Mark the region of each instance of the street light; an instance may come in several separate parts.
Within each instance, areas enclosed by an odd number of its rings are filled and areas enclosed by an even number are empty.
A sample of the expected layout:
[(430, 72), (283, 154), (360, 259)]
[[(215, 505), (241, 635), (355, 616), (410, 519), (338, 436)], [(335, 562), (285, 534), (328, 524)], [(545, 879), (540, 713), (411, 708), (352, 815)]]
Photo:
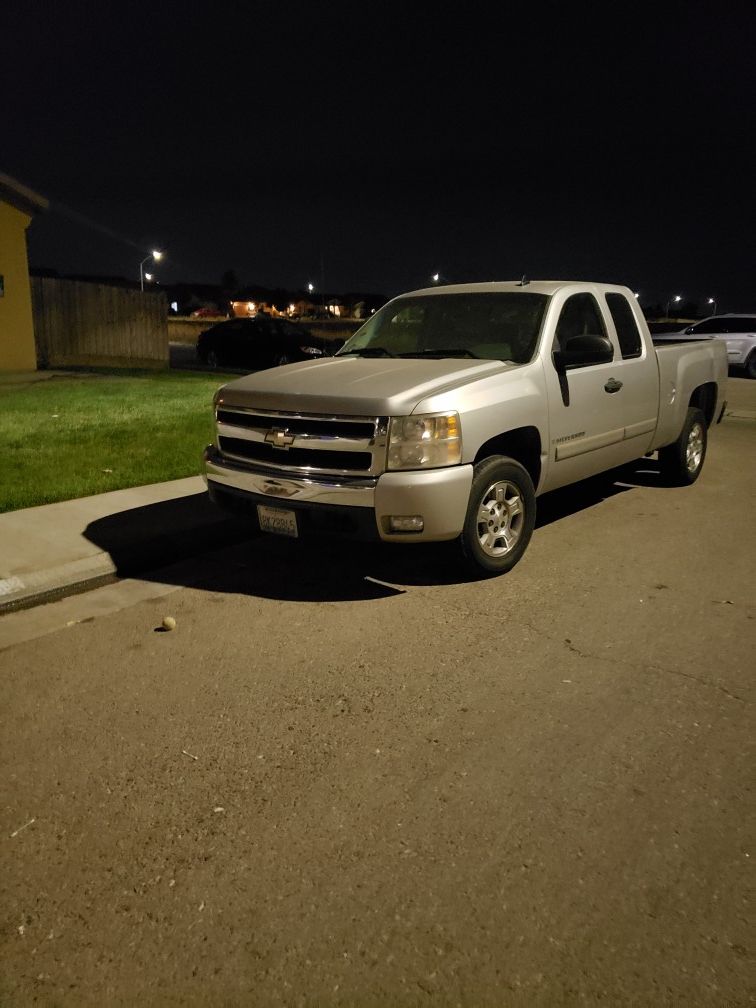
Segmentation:
[(440, 280), (440, 274), (438, 273), (434, 273), (431, 278), (434, 283), (438, 283)]
[(668, 300), (667, 304), (666, 317), (669, 318), (670, 316), (670, 305), (675, 304), (681, 301), (682, 297), (680, 295), (676, 295)]
[[(144, 282), (145, 278), (144, 269), (144, 265), (151, 259), (157, 262), (161, 260), (164, 253), (158, 250), (153, 250), (150, 254), (143, 259), (140, 264), (140, 287), (141, 291), (144, 291)], [(148, 281), (152, 278), (150, 274), (147, 277)]]
[(717, 303), (715, 298), (710, 298), (707, 300), (707, 304), (713, 305), (713, 314), (716, 315), (717, 311)]

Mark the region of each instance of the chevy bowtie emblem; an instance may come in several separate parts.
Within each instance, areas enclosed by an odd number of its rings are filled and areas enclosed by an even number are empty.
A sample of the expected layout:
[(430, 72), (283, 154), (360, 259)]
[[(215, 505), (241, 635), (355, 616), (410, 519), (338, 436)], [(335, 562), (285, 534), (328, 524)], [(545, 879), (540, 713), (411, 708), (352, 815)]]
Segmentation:
[(277, 448), (287, 450), (293, 443), (295, 439), (294, 435), (289, 433), (287, 429), (272, 429), (265, 435), (265, 442), (270, 444)]

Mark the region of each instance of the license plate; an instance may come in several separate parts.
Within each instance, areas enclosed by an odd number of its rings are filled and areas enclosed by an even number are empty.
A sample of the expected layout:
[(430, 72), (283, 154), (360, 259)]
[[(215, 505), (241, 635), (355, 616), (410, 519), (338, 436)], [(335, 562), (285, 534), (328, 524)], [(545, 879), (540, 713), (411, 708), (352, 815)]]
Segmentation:
[(260, 527), (262, 531), (298, 538), (298, 530), (296, 514), (294, 511), (270, 507), (262, 505), (257, 505), (257, 510)]

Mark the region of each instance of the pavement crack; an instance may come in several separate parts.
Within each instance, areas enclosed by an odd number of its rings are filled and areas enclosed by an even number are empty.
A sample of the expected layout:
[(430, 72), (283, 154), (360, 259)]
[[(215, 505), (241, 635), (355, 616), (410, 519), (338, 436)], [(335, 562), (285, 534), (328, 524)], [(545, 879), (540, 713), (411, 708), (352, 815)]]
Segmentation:
[(723, 686), (701, 677), (675, 669), (651, 665), (649, 668), (662, 672), (681, 677), (694, 681), (702, 685), (718, 690), (730, 698), (738, 701), (742, 703), (748, 703), (747, 699), (732, 692)]
[(719, 691), (729, 698), (745, 704), (750, 702), (745, 698), (735, 693), (725, 687), (702, 676), (653, 663), (645, 664), (640, 664), (614, 656), (599, 655), (584, 651), (577, 647), (570, 638), (560, 638), (548, 633), (528, 622), (522, 623), (535, 634), (546, 638), (554, 643), (560, 644), (579, 657), (615, 666), (621, 666), (631, 670), (639, 669), (645, 672), (651, 671), (673, 675), (690, 680), (707, 687)]

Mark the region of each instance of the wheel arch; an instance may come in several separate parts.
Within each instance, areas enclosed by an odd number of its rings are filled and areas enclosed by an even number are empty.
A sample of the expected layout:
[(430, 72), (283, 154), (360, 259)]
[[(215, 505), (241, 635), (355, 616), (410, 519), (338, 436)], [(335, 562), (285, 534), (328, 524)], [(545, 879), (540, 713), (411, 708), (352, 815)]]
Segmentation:
[(697, 408), (702, 411), (706, 419), (707, 428), (711, 426), (714, 420), (717, 400), (717, 385), (714, 381), (700, 385), (696, 388), (691, 395), (689, 402), (689, 407)]
[(538, 429), (533, 426), (526, 426), (501, 433), (491, 438), (482, 444), (478, 450), (474, 459), (474, 465), (489, 457), (499, 455), (508, 457), (520, 463), (530, 475), (534, 488), (538, 489), (541, 473), (541, 439)]

